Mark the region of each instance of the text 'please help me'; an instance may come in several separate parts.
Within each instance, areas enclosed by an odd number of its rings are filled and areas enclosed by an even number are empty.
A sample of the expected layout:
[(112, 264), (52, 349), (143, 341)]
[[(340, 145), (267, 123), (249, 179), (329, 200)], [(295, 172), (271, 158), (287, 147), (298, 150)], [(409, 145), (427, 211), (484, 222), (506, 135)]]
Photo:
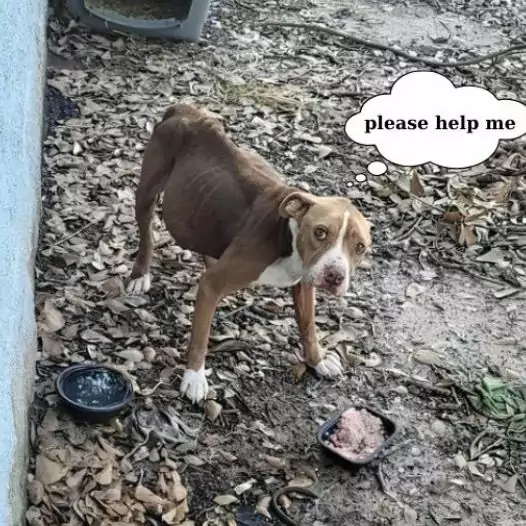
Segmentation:
[[(379, 114), (375, 119), (365, 119), (365, 133), (371, 133), (372, 131), (393, 130), (425, 130), (429, 129), (430, 124), (427, 119), (385, 119)], [(436, 130), (449, 130), (464, 131), (467, 133), (472, 133), (481, 127), (481, 123), (476, 119), (470, 119), (462, 115), (457, 119), (445, 119), (436, 114), (434, 124)], [(515, 121), (512, 119), (503, 120), (499, 119), (486, 119), (482, 123), (486, 130), (513, 130), (516, 125)]]

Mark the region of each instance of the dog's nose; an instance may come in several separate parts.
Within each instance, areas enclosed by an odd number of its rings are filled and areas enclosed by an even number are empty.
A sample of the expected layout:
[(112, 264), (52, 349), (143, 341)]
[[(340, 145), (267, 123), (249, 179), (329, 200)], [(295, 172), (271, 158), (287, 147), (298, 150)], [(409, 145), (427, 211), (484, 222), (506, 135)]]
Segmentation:
[(344, 280), (345, 276), (344, 275), (340, 270), (334, 269), (330, 269), (326, 272), (325, 279), (325, 280), (329, 285), (337, 287), (337, 286), (341, 285)]

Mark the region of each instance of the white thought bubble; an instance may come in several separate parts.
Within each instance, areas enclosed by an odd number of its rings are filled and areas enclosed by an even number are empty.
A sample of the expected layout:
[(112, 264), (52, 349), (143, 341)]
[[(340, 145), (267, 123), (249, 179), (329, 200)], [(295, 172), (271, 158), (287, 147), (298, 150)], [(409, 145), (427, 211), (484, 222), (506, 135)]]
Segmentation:
[(364, 104), (360, 112), (350, 117), (345, 126), (345, 133), (354, 142), (364, 145), (375, 145), (382, 156), (392, 163), (404, 166), (414, 166), (430, 163), (449, 168), (467, 168), (483, 162), (493, 154), (498, 146), (499, 140), (514, 139), (526, 134), (526, 106), (518, 101), (497, 98), (487, 90), (472, 86), (455, 87), (446, 77), (433, 72), (413, 72), (403, 76), (394, 83), (390, 94), (380, 95), (370, 99)]

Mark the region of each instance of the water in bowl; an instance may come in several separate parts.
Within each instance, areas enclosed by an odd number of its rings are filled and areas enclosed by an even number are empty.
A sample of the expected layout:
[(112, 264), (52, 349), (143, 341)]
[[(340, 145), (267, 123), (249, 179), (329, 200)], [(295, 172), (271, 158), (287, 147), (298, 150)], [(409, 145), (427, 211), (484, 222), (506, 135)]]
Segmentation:
[(64, 387), (65, 394), (74, 402), (90, 407), (103, 407), (121, 402), (125, 396), (126, 392), (126, 384), (123, 378), (119, 374), (103, 370), (94, 370), (92, 371), (81, 371), (69, 378)]

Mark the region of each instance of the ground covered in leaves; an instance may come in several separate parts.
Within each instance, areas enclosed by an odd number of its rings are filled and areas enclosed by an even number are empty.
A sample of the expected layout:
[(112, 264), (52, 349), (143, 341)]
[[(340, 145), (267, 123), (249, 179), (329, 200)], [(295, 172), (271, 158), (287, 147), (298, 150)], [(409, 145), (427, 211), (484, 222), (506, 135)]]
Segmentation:
[[(37, 310), (41, 345), (32, 420), (28, 523), (32, 526), (145, 524), (248, 525), (279, 524), (269, 513), (269, 495), (287, 484), (313, 486), (321, 496), (315, 504), (294, 498), (280, 502), (303, 525), (525, 525), (526, 454), (523, 441), (526, 431), (524, 392), (514, 384), (526, 375), (526, 315), (523, 309), (526, 281), (526, 158), (523, 141), (507, 143), (486, 164), (457, 172), (429, 167), (412, 171), (391, 165), (386, 175), (358, 184), (353, 178), (376, 158), (374, 150), (349, 143), (343, 132), (344, 122), (371, 95), (385, 92), (402, 73), (424, 68), (421, 64), (315, 31), (261, 25), (269, 21), (318, 23), (407, 49), (438, 60), (469, 58), (525, 39), (526, 2), (448, 0), (421, 2), (359, 0), (350, 5), (338, 1), (254, 2), (229, 1), (214, 4), (201, 44), (154, 42), (132, 37), (94, 35), (73, 24), (50, 18), (46, 141), (44, 149), (41, 235), (37, 266)], [(201, 261), (172, 242), (158, 220), (153, 290), (143, 297), (126, 296), (124, 288), (138, 239), (133, 216), (133, 196), (144, 146), (167, 105), (185, 97), (223, 115), (233, 139), (258, 150), (295, 184), (321, 194), (350, 195), (374, 224), (374, 256), (341, 302), (320, 296), (317, 321), (326, 348), (338, 350), (346, 360), (346, 378), (336, 383), (321, 381), (292, 364), (298, 341), (290, 296), (279, 291), (242, 292), (224, 301), (215, 318), (209, 367), (213, 398), (202, 408), (193, 407), (178, 395)], [(133, 410), (105, 427), (75, 423), (58, 406), (53, 380), (67, 364), (105, 362), (128, 372), (137, 390)], [(314, 437), (319, 424), (354, 403), (368, 403), (398, 421), (400, 433), (387, 455), (372, 467), (353, 474), (322, 455)], [(516, 54), (464, 68), (435, 68), (454, 82), (484, 86), (500, 97), (526, 99), (525, 55)]]

